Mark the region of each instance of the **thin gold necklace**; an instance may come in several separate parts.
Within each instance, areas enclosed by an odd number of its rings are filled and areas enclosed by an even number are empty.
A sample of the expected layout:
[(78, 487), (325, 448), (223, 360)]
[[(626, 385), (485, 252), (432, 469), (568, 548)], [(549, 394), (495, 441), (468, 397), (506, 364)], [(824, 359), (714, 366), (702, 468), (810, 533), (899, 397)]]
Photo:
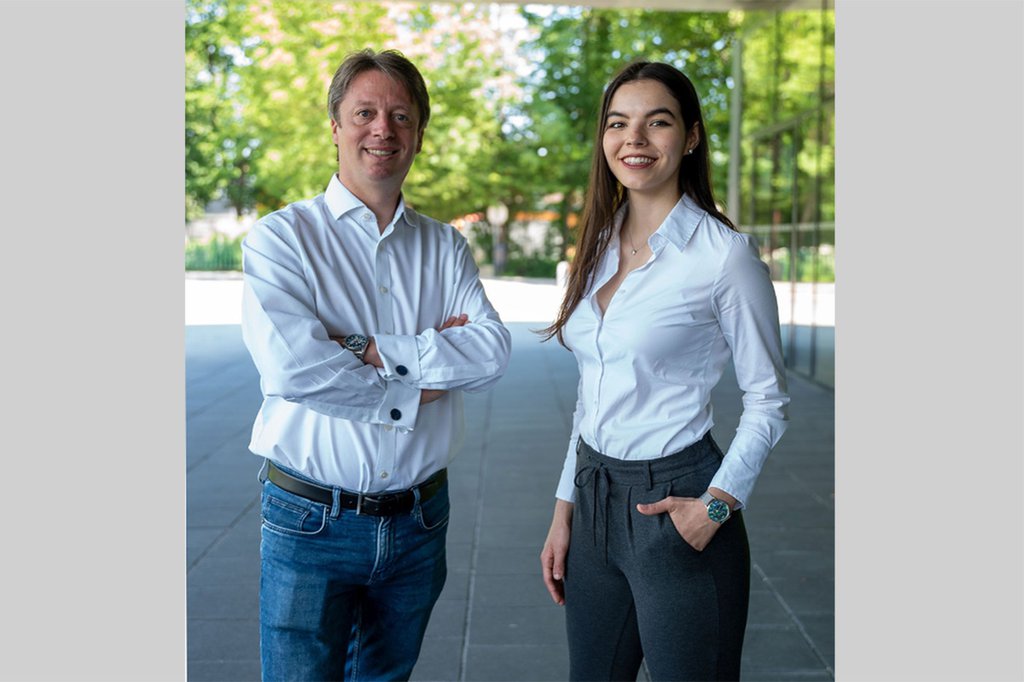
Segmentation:
[(627, 230), (627, 238), (629, 242), (631, 251), (631, 255), (635, 256), (638, 252), (638, 250), (635, 246), (632, 240), (631, 236), (630, 231)]

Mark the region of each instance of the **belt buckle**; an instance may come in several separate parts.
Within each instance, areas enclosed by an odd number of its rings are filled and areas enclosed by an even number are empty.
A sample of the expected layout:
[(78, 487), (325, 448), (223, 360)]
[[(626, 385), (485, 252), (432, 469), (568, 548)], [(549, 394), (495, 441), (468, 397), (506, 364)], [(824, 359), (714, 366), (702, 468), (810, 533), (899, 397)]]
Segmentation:
[(374, 511), (368, 512), (368, 514), (377, 516), (382, 515), (382, 510), (384, 503), (383, 498), (387, 496), (379, 496), (369, 495), (362, 493), (358, 494), (356, 511), (357, 515), (362, 513), (362, 508), (364, 501), (369, 502), (374, 507)]

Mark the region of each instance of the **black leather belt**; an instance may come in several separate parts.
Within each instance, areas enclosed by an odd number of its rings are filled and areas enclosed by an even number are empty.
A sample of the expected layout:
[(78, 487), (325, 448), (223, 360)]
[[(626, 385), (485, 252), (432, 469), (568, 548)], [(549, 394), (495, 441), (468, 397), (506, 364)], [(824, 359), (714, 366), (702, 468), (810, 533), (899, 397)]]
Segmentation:
[[(420, 501), (424, 502), (434, 496), (447, 480), (447, 469), (442, 469), (420, 484), (404, 491), (374, 495), (353, 493), (345, 490), (340, 491), (340, 504), (343, 509), (356, 510), (360, 513), (376, 516), (389, 516), (412, 511), (415, 504), (415, 489), (419, 490)], [(333, 488), (318, 485), (296, 478), (269, 462), (268, 479), (282, 489), (310, 500), (329, 506), (333, 505)]]

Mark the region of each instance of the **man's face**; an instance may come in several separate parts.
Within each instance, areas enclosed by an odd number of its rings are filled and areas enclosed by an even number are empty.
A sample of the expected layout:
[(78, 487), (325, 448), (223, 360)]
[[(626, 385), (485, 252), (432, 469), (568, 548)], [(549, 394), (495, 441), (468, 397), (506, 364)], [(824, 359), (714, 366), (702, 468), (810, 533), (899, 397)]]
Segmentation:
[(399, 191), (416, 155), (421, 149), (422, 133), (419, 129), (419, 112), (405, 87), (378, 70), (371, 69), (361, 73), (353, 80), (344, 97), (337, 106), (335, 119), (331, 121), (332, 139), (338, 148), (339, 164), (339, 178), (357, 197), (361, 192)]

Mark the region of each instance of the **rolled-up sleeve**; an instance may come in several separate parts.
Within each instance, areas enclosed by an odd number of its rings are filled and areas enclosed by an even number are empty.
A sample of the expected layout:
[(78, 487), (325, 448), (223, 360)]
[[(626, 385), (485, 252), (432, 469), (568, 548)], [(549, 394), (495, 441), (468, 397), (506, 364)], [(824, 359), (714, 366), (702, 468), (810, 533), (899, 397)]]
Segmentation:
[(378, 334), (374, 336), (387, 378), (418, 389), (458, 390), (470, 392), (487, 390), (502, 376), (508, 364), (511, 345), (510, 333), (487, 298), (464, 237), (455, 232), (453, 236), (452, 289), (446, 293), (445, 317), (465, 313), (469, 319), (468, 324), (439, 331), (430, 328), (417, 335), (396, 335)]
[(767, 266), (759, 259), (757, 245), (749, 235), (737, 235), (713, 290), (713, 308), (726, 341), (731, 350), (738, 384), (743, 393), (743, 408), (736, 434), (720, 467), (710, 484), (736, 497), (741, 509), (748, 500), (761, 469), (770, 451), (777, 443), (787, 427), (789, 401), (780, 335), (777, 302)]
[(354, 421), (385, 424), (412, 430), (418, 413), (420, 390), (402, 383), (385, 381), (372, 366), (365, 364), (330, 338), (326, 327), (316, 315), (313, 292), (306, 279), (303, 257), (286, 225), (270, 216), (257, 223), (242, 243), (244, 282), (242, 309), (242, 336), (261, 377), (263, 395), (298, 403), (326, 415)]

